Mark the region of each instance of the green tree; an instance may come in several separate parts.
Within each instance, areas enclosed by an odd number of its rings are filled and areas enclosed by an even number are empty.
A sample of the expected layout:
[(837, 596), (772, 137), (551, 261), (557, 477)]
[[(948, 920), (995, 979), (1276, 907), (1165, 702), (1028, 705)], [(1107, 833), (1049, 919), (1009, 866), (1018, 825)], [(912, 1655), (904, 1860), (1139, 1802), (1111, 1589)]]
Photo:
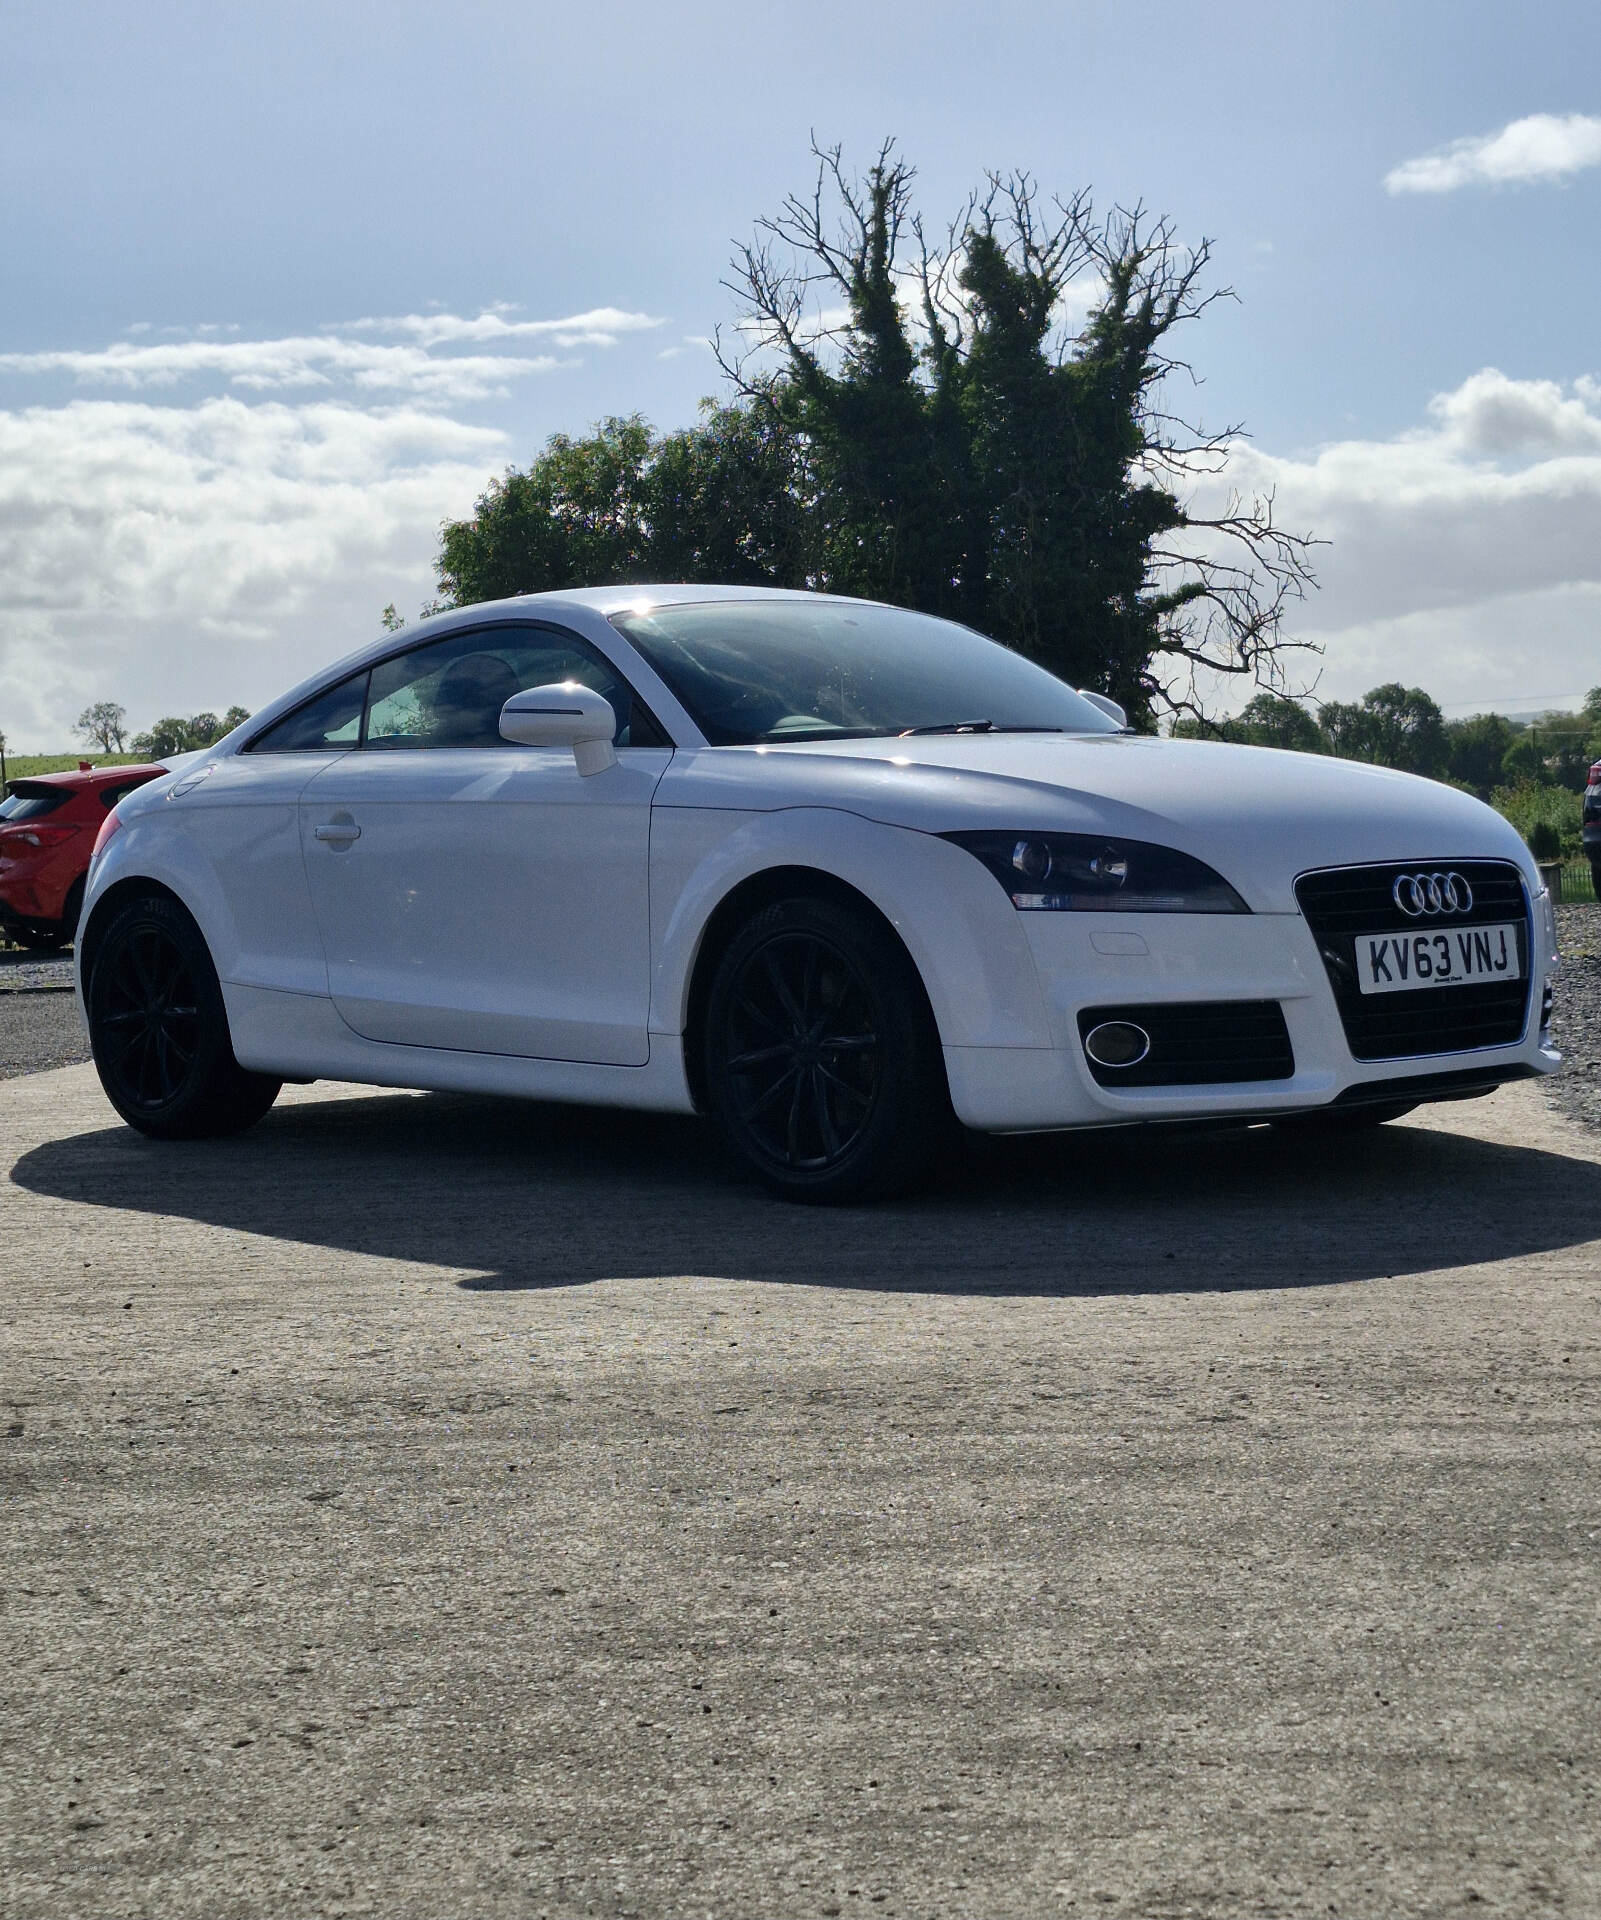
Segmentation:
[(1537, 744), (1526, 732), (1512, 742), (1503, 755), (1501, 766), (1501, 782), (1511, 786), (1544, 784), (1545, 765)]
[(166, 716), (156, 721), (150, 729), (134, 737), (131, 744), (133, 751), (148, 760), (164, 759), (179, 753), (190, 751), (198, 744), (191, 739), (188, 720), (174, 716)]
[(74, 730), (89, 743), (97, 745), (105, 752), (122, 752), (126, 737), (126, 712), (122, 705), (112, 701), (99, 701), (85, 708), (76, 722)]
[(527, 471), (509, 470), (479, 498), (473, 519), (444, 525), (437, 567), (442, 596), (451, 604), (585, 585), (673, 579), (785, 585), (804, 584), (808, 567), (807, 487), (795, 441), (771, 420), (750, 409), (707, 406), (697, 427), (657, 438), (639, 416), (607, 419), (585, 438), (554, 435)]
[(1319, 715), (1322, 728), (1336, 754), (1410, 772), (1437, 777), (1447, 770), (1448, 744), (1443, 712), (1425, 690), (1388, 683), (1368, 691), (1360, 704), (1327, 702)]
[(1301, 703), (1287, 696), (1271, 692), (1263, 692), (1253, 696), (1237, 719), (1226, 730), (1226, 737), (1245, 740), (1251, 743), (1297, 751), (1324, 754), (1329, 752), (1328, 742), (1314, 715)]
[(208, 711), (188, 717), (168, 716), (157, 721), (150, 730), (134, 737), (131, 750), (151, 760), (159, 760), (210, 746), (249, 718), (248, 710), (233, 705), (222, 718)]
[(1565, 788), (1583, 787), (1592, 757), (1591, 740), (1600, 731), (1585, 712), (1552, 711), (1540, 714), (1530, 725), (1529, 736), (1539, 755), (1542, 769), (1538, 777), (1548, 784)]
[(1517, 730), (1503, 715), (1486, 713), (1446, 723), (1447, 753), (1446, 770), (1450, 778), (1474, 790), (1480, 798), (1486, 798), (1504, 780), (1503, 763), (1507, 752), (1517, 737)]
[(1172, 730), (1175, 737), (1219, 739), (1240, 744), (1262, 745), (1287, 750), (1327, 754), (1331, 747), (1316, 717), (1305, 705), (1287, 695), (1266, 691), (1254, 695), (1239, 715), (1216, 721), (1187, 715), (1177, 719)]
[[(1196, 711), (1195, 676), (1213, 671), (1279, 687), (1290, 642), (1281, 628), (1286, 606), (1309, 584), (1308, 543), (1276, 526), (1270, 501), (1231, 502), (1207, 515), (1181, 497), (1225, 462), (1233, 429), (1210, 436), (1181, 427), (1164, 401), (1173, 334), (1221, 295), (1204, 287), (1209, 248), (1181, 251), (1169, 226), (1134, 210), (1097, 219), (1086, 196), (1046, 209), (1028, 177), (992, 178), (934, 248), (912, 206), (912, 170), (886, 146), (862, 181), (847, 176), (837, 150), (821, 152), (814, 192), (789, 199), (734, 261), (740, 350), (717, 348), (735, 397), (684, 432), (657, 438), (640, 418), (608, 419), (582, 440), (556, 435), (526, 471), (513, 468), (491, 483), (471, 519), (444, 526), (437, 564), (441, 595), (456, 604), (550, 587), (670, 579), (802, 585), (888, 600), (969, 621), (1074, 682), (1104, 688), (1144, 721), (1158, 704)], [(1075, 333), (1061, 319), (1075, 288), (1096, 288), (1089, 317)]]
[[(1119, 209), (1098, 220), (1087, 195), (1046, 208), (1028, 175), (993, 176), (934, 247), (911, 203), (912, 169), (886, 145), (862, 181), (846, 176), (838, 149), (820, 151), (814, 191), (790, 198), (735, 260), (734, 290), (744, 309), (740, 337), (755, 349), (719, 359), (746, 404), (766, 408), (805, 442), (818, 482), (817, 583), (961, 616), (1074, 682), (1100, 685), (1144, 721), (1157, 703), (1192, 707), (1197, 672), (1250, 675), (1271, 686), (1282, 678), (1284, 608), (1310, 582), (1306, 542), (1276, 527), (1269, 500), (1204, 515), (1178, 497), (1200, 471), (1222, 466), (1233, 430), (1210, 436), (1183, 426), (1165, 403), (1174, 334), (1227, 290), (1205, 290), (1209, 244), (1182, 251), (1168, 223)], [(1084, 326), (1070, 334), (1060, 319), (1072, 288), (1097, 288)], [(810, 318), (820, 291), (844, 316), (825, 332)]]

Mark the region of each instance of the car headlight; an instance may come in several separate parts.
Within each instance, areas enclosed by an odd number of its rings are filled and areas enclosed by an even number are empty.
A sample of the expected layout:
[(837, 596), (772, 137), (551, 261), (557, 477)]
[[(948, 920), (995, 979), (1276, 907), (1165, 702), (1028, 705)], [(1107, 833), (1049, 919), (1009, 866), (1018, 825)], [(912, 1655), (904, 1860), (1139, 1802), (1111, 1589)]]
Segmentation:
[(1152, 843), (1077, 834), (983, 831), (950, 833), (940, 836), (972, 853), (991, 871), (1019, 910), (1191, 913), (1249, 913), (1246, 903), (1220, 875), (1196, 858)]

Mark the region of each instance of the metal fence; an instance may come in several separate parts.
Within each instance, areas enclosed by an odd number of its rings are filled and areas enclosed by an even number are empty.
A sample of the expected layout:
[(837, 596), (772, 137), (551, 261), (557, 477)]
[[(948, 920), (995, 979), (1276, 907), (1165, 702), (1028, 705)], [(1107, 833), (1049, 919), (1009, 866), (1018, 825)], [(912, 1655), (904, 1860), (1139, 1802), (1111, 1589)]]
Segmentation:
[(1597, 900), (1591, 869), (1586, 861), (1563, 863), (1561, 871), (1561, 884), (1557, 899), (1558, 905), (1594, 904)]

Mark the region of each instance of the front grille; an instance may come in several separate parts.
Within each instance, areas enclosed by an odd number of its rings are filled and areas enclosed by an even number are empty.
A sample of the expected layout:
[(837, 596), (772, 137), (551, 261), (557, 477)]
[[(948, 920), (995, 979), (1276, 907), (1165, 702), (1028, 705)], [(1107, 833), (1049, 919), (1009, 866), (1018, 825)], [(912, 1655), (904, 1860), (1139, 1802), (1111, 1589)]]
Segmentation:
[[(1298, 903), (1318, 943), (1353, 1058), (1375, 1060), (1428, 1056), (1517, 1044), (1526, 1027), (1529, 991), (1529, 910), (1521, 876), (1509, 863), (1432, 858), (1302, 875), (1295, 886)], [(1358, 987), (1354, 941), (1357, 934), (1435, 932), (1496, 923), (1515, 922), (1522, 979), (1372, 995), (1363, 995)], [(1395, 904), (1391, 893), (1398, 875), (1450, 871), (1464, 876), (1472, 889), (1473, 903), (1468, 913), (1409, 919)]]
[(1254, 1001), (1120, 1006), (1085, 1009), (1077, 1015), (1081, 1041), (1100, 1024), (1125, 1023), (1140, 1027), (1150, 1039), (1149, 1053), (1132, 1066), (1108, 1066), (1085, 1056), (1096, 1082), (1109, 1088), (1221, 1084), (1278, 1080), (1291, 1077), (1295, 1071), (1293, 1052), (1280, 1005), (1275, 1001)]

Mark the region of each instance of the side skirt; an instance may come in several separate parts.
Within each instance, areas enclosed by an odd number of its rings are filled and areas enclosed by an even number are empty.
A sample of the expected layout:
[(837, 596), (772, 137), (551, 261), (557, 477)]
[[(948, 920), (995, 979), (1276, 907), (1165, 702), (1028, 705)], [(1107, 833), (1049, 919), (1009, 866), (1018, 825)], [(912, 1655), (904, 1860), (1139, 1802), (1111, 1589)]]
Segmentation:
[(330, 1079), (394, 1087), (473, 1092), (552, 1101), (688, 1113), (695, 1111), (684, 1069), (681, 1035), (651, 1032), (649, 1061), (643, 1066), (626, 1067), (396, 1045), (363, 1039), (345, 1024), (328, 998), (222, 983), (235, 1055), (243, 1067), (289, 1080)]

